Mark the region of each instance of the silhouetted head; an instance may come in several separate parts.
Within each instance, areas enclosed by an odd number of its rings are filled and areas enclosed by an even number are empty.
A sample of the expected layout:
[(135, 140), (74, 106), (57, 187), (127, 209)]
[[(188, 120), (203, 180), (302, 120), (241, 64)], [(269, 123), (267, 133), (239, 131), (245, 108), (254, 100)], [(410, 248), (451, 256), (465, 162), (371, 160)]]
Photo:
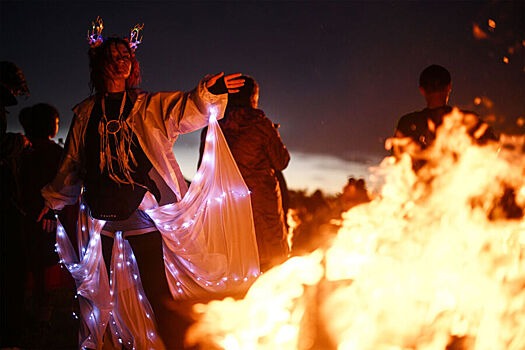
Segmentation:
[(24, 130), (25, 135), (30, 139), (43, 138), (51, 138), (55, 137), (58, 131), (59, 121), (59, 111), (53, 106), (46, 103), (40, 103), (31, 107), (27, 107), (22, 109), (19, 114), (19, 120)]
[(126, 72), (126, 89), (130, 89), (139, 85), (141, 79), (140, 74), (140, 66), (135, 56), (134, 52), (130, 47), (128, 40), (116, 37), (111, 37), (106, 39), (98, 46), (90, 48), (88, 52), (89, 57), (90, 75), (90, 85), (91, 91), (101, 92), (105, 92), (106, 88), (105, 79), (112, 79), (112, 75), (118, 74), (122, 71), (121, 61), (129, 60), (131, 64), (131, 69), (128, 76)]
[(259, 86), (256, 81), (252, 77), (248, 76), (243, 76), (240, 78), (244, 79), (244, 86), (241, 87), (237, 93), (230, 93), (228, 96), (228, 106), (236, 106), (258, 108), (259, 90)]
[(3, 106), (11, 106), (17, 104), (16, 96), (24, 95), (29, 96), (29, 91), (25, 77), (23, 72), (15, 63), (7, 61), (0, 61), (0, 104)]
[(451, 76), (448, 70), (441, 66), (437, 65), (430, 65), (421, 72), (419, 82), (419, 90), (426, 100), (427, 108), (435, 108), (447, 105), (451, 90), (452, 91)]
[(445, 90), (451, 83), (451, 75), (447, 69), (439, 65), (434, 65), (429, 66), (422, 71), (420, 75), (419, 82), (419, 86), (423, 89), (428, 93), (437, 92)]

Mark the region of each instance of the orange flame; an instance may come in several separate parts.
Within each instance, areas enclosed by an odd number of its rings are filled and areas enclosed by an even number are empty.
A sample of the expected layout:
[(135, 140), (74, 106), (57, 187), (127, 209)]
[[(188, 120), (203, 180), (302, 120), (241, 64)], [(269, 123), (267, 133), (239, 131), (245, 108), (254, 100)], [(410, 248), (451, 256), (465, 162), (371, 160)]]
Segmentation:
[[(198, 306), (199, 320), (188, 332), (188, 342), (213, 349), (314, 349), (401, 350), (405, 349), (436, 350), (455, 348), (474, 350), (521, 350), (525, 348), (525, 220), (522, 215), (525, 204), (525, 158), (523, 146), (513, 148), (495, 144), (476, 146), (465, 131), (464, 117), (455, 109), (439, 129), (434, 145), (427, 151), (427, 165), (416, 174), (412, 170), (410, 156), (397, 161), (387, 156), (375, 171), (375, 175), (384, 179), (384, 186), (372, 202), (355, 207), (344, 214), (342, 226), (330, 247), (307, 256), (293, 258), (269, 271), (258, 279), (243, 300), (228, 299)], [(522, 213), (511, 219), (507, 217), (501, 201), (510, 188), (515, 195), (513, 205)]]
[(488, 36), (481, 28), (478, 24), (474, 23), (473, 22), (472, 31), (473, 35), (475, 39), (481, 40), (489, 38), (488, 37)]

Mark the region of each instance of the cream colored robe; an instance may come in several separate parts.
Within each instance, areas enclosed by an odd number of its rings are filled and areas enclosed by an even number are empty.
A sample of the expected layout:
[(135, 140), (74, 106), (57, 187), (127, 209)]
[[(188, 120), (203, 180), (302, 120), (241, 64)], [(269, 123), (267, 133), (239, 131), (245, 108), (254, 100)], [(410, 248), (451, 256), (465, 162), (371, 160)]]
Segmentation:
[[(188, 93), (178, 92), (147, 93), (142, 91), (130, 92), (132, 99), (136, 99), (128, 120), (141, 146), (153, 165), (150, 175), (161, 191), (161, 203), (157, 203), (153, 195), (147, 192), (140, 206), (152, 218), (162, 235), (166, 277), (174, 299), (186, 299), (216, 294), (224, 295), (244, 293), (260, 274), (249, 192), (236, 165), (216, 120), (223, 115), (228, 95), (212, 95), (201, 81), (196, 89)], [(101, 248), (100, 232), (106, 221), (91, 218), (81, 200), (77, 232), (78, 247), (73, 247), (62, 226), (57, 228), (57, 241), (58, 253), (75, 280), (81, 309), (80, 347), (101, 348), (103, 336), (108, 325), (115, 341), (139, 349), (164, 349), (163, 343), (157, 335), (153, 312), (142, 288), (139, 271), (130, 246), (120, 232), (116, 233), (113, 246), (110, 283), (106, 270)], [(66, 142), (65, 155), (56, 178), (41, 191), (49, 207), (58, 210), (81, 199), (85, 133), (95, 98), (91, 96), (74, 108), (75, 116)], [(173, 145), (179, 134), (195, 131), (210, 123), (203, 160), (188, 190), (172, 150)]]

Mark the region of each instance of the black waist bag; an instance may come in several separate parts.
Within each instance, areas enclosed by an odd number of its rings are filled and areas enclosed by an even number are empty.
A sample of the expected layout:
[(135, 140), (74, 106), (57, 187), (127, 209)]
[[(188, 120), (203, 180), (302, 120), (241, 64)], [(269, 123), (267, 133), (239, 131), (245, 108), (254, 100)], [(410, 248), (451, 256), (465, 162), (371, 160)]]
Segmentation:
[(125, 220), (129, 218), (133, 212), (137, 209), (141, 202), (145, 193), (147, 190), (140, 186), (135, 186), (132, 188), (128, 185), (124, 185), (115, 190), (111, 190), (107, 188), (103, 190), (95, 187), (85, 191), (84, 195), (85, 201), (90, 210), (90, 215), (96, 219), (108, 221), (116, 221)]

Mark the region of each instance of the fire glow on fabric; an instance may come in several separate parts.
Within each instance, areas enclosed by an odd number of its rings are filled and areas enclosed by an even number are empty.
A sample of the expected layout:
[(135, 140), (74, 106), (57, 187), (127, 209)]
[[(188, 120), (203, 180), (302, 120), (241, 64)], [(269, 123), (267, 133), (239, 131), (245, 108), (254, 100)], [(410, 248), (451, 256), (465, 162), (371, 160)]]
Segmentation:
[(227, 299), (199, 305), (194, 309), (200, 317), (187, 334), (187, 342), (211, 349), (245, 350), (272, 349), (439, 350), (443, 349), (486, 350), (525, 350), (525, 221), (522, 214), (510, 219), (501, 209), (501, 198), (511, 189), (514, 207), (523, 213), (525, 205), (525, 164), (524, 137), (502, 137), (499, 144), (475, 146), (462, 125), (463, 116), (456, 109), (452, 114), (446, 117), (435, 142), (426, 155), (427, 163), (417, 174), (413, 173), (409, 156), (398, 161), (388, 156), (374, 171), (374, 176), (383, 184), (375, 200), (344, 213), (341, 227), (328, 249), (316, 251), (310, 255), (293, 258), (260, 276), (242, 300)]

